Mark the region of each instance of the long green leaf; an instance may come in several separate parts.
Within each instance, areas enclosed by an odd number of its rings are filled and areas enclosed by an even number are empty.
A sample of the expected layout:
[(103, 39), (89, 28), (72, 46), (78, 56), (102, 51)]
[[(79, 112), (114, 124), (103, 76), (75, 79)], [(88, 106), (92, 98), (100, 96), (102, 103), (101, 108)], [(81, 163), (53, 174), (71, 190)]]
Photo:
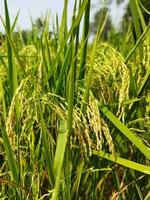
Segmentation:
[[(11, 99), (12, 99), (14, 92), (17, 87), (17, 76), (15, 66), (13, 62), (13, 54), (10, 42), (9, 41), (7, 37), (7, 43), (8, 59), (8, 63), (9, 73), (9, 77), (10, 93)], [(9, 15), (7, 3), (7, 0), (4, 1), (5, 9), (5, 15), (6, 25), (6, 29), (8, 34), (11, 34), (11, 28)]]
[(92, 76), (94, 61), (95, 63), (95, 58), (97, 47), (97, 43), (99, 42), (100, 38), (105, 26), (107, 19), (107, 12), (103, 11), (102, 14), (101, 16), (100, 14), (100, 19), (99, 21), (97, 33), (95, 38), (91, 54), (90, 60), (91, 62), (90, 61), (90, 66), (88, 70), (88, 73), (86, 79), (86, 85), (84, 97), (84, 101), (85, 103), (83, 103), (82, 107), (82, 111), (85, 112), (85, 104), (86, 102), (87, 104), (89, 100), (89, 96), (91, 85)]
[(6, 36), (10, 44), (11, 48), (13, 51), (19, 65), (23, 76), (26, 77), (26, 75), (25, 66), (23, 62), (21, 61), (16, 49), (14, 44), (10, 33), (7, 29), (6, 25), (5, 25), (4, 21), (0, 15), (0, 18), (4, 27), (4, 28), (6, 32)]
[(65, 58), (64, 57), (64, 62), (61, 68), (59, 76), (57, 81), (56, 84), (55, 94), (59, 94), (58, 93), (60, 90), (62, 85), (63, 79), (64, 76), (67, 70), (69, 59), (71, 47), (72, 46), (71, 43), (68, 47)]
[[(6, 153), (6, 155), (9, 167), (11, 171), (13, 177), (16, 182), (17, 184), (19, 180), (18, 172), (18, 169), (16, 163), (15, 157), (11, 146), (10, 143), (7, 133), (2, 123), (1, 122), (0, 120), (0, 125), (2, 129), (2, 135), (3, 143)], [(3, 117), (6, 125), (6, 114), (5, 101), (3, 87), (0, 79), (0, 89), (2, 98), (3, 110), (3, 115), (4, 115)]]
[(141, 9), (139, 5), (140, 4), (139, 0), (138, 0), (137, 7), (138, 12), (141, 23), (143, 31), (145, 30), (146, 26), (146, 25), (143, 14), (142, 13)]
[(42, 131), (43, 146), (44, 148), (44, 155), (46, 163), (48, 173), (49, 177), (49, 180), (52, 186), (54, 185), (53, 167), (51, 158), (50, 153), (48, 139), (47, 129), (46, 126), (43, 115), (42, 110), (40, 102), (38, 106), (39, 110), (40, 122), (41, 123)]
[(129, 130), (127, 126), (126, 126), (114, 115), (113, 114), (113, 113), (108, 110), (107, 107), (105, 107), (101, 106), (100, 109), (107, 118), (113, 123), (116, 128), (120, 130), (122, 134), (128, 138), (142, 153), (149, 159), (150, 159), (150, 149), (142, 143), (142, 141), (133, 133)]
[[(137, 93), (137, 98), (141, 98), (139, 97), (142, 96), (144, 90), (145, 90), (148, 83), (148, 81), (150, 77), (150, 69), (148, 69), (143, 79), (139, 89)], [(131, 104), (129, 112), (127, 114), (127, 118), (133, 113), (135, 109), (138, 104), (138, 101), (133, 101), (135, 102), (131, 102), (133, 103)]]
[(93, 155), (96, 155), (111, 161), (123, 166), (131, 169), (136, 170), (143, 173), (150, 175), (150, 167), (145, 165), (140, 164), (129, 160), (128, 159), (120, 158), (122, 157), (115, 155), (117, 156), (110, 154), (103, 152), (105, 151), (100, 151), (94, 150), (92, 152)]
[[(141, 30), (139, 17), (138, 8), (138, 4), (137, 0), (130, 0), (130, 6), (133, 19), (133, 22), (135, 30), (137, 40), (140, 38), (141, 34)], [(143, 49), (142, 44), (140, 44), (139, 49), (140, 55), (142, 59), (143, 52)]]
[(85, 67), (86, 61), (87, 51), (88, 37), (89, 31), (89, 27), (90, 11), (90, 5), (91, 1), (89, 0), (89, 1), (86, 8), (85, 12), (84, 21), (83, 37), (83, 39), (82, 37), (83, 48), (81, 56), (80, 72), (79, 73), (79, 80), (83, 79), (85, 74)]
[(125, 59), (125, 62), (126, 64), (134, 53), (137, 48), (137, 46), (138, 48), (140, 44), (144, 38), (148, 31), (150, 27), (150, 22), (149, 24), (146, 28), (145, 30), (141, 35), (134, 46), (132, 50), (131, 48), (131, 50), (128, 54)]
[(67, 141), (67, 137), (68, 133), (67, 129), (67, 125), (66, 121), (60, 120), (60, 123), (58, 132), (58, 136), (56, 149), (54, 161), (54, 167), (55, 183), (54, 191), (52, 196), (52, 200), (57, 200), (59, 195), (59, 191), (60, 185), (61, 174), (64, 158), (65, 152)]
[(64, 6), (63, 10), (62, 19), (59, 32), (59, 38), (60, 42), (62, 42), (67, 33), (67, 12), (68, 0), (64, 0)]
[(16, 26), (19, 15), (19, 10), (15, 18), (11, 28), (11, 32), (13, 32), (15, 27)]
[[(75, 29), (78, 25), (80, 23), (81, 19), (86, 7), (89, 0), (84, 0), (80, 8), (79, 12), (74, 21), (71, 27), (66, 36), (66, 37), (62, 42), (57, 53), (57, 55), (55, 61), (54, 66), (57, 66), (57, 64), (59, 60), (60, 55), (62, 52), (67, 43), (68, 40), (71, 35), (73, 35), (73, 33)], [(49, 74), (48, 78), (50, 78), (53, 72), (53, 68)]]

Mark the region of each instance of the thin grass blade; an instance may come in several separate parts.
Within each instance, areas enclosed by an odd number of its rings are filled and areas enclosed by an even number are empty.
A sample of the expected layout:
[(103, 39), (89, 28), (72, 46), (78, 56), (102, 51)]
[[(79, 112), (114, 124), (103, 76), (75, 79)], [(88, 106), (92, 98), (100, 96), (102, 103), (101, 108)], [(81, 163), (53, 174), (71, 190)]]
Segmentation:
[[(2, 129), (2, 135), (3, 143), (6, 153), (6, 155), (9, 167), (13, 177), (16, 182), (17, 184), (19, 180), (18, 172), (18, 169), (16, 163), (15, 157), (12, 149), (10, 143), (7, 133), (4, 127), (4, 124), (1, 124), (2, 123), (0, 120), (0, 125), (1, 125)], [(0, 87), (2, 99), (3, 108), (1, 109), (3, 109), (4, 119), (5, 125), (6, 123), (6, 114), (5, 101), (3, 87), (1, 81), (0, 82)]]
[(83, 48), (81, 56), (81, 60), (80, 69), (79, 77), (78, 79), (80, 80), (84, 78), (85, 72), (85, 68), (87, 53), (88, 36), (89, 32), (89, 27), (90, 11), (90, 7), (91, 1), (89, 0), (87, 5), (86, 8), (84, 18), (83, 36), (82, 40), (83, 46)]
[[(137, 40), (140, 38), (141, 34), (141, 30), (139, 17), (138, 8), (138, 1), (136, 0), (133, 1), (133, 0), (128, 1), (130, 2), (130, 6), (132, 14), (134, 27), (135, 29), (136, 36)], [(139, 44), (139, 50), (141, 58), (142, 58), (143, 54), (143, 48), (142, 44)]]
[(105, 153), (107, 152), (94, 150), (92, 152), (93, 155), (96, 155), (111, 161), (118, 164), (131, 169), (144, 173), (150, 175), (150, 167), (145, 165), (144, 165), (131, 161), (127, 159), (121, 158), (122, 157), (115, 155), (117, 156), (115, 156), (111, 154)]
[(109, 111), (106, 107), (100, 106), (100, 109), (105, 116), (112, 122), (117, 129), (121, 131), (122, 135), (123, 134), (144, 154), (146, 158), (150, 159), (150, 149), (142, 143), (142, 141), (136, 136), (135, 135), (135, 134), (130, 131), (127, 126), (126, 126), (114, 115), (113, 114), (113, 113)]
[(140, 44), (144, 38), (146, 34), (147, 34), (150, 27), (150, 22), (149, 24), (146, 28), (145, 30), (141, 35), (137, 41), (134, 47), (133, 48), (128, 54), (125, 59), (125, 63), (128, 63), (129, 60), (134, 53), (137, 48)]
[(60, 123), (58, 132), (58, 136), (56, 149), (54, 161), (54, 167), (55, 183), (54, 191), (52, 196), (52, 200), (57, 200), (59, 196), (59, 191), (61, 179), (63, 163), (64, 159), (66, 146), (67, 142), (67, 137), (68, 133), (67, 129), (67, 125), (66, 121), (60, 120)]

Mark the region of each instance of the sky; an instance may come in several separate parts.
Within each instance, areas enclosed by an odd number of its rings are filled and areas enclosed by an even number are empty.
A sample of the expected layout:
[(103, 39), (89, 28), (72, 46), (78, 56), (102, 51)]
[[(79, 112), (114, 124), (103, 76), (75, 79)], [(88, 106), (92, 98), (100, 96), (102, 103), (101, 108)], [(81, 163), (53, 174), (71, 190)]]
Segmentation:
[[(25, 29), (30, 29), (31, 27), (31, 22), (30, 15), (34, 21), (36, 19), (39, 17), (44, 17), (46, 13), (46, 11), (50, 11), (50, 25), (52, 28), (52, 22), (55, 18), (57, 12), (58, 14), (59, 21), (61, 18), (63, 7), (64, 0), (7, 0), (10, 14), (11, 21), (12, 23), (19, 10), (19, 17), (17, 25), (18, 28)], [(122, 16), (124, 12), (123, 12), (126, 5), (129, 0), (125, 0), (125, 3), (119, 6), (119, 7), (116, 5), (114, 0), (113, 0), (110, 8), (110, 12), (112, 16), (112, 20), (117, 28), (119, 24)], [(91, 12), (90, 19), (92, 21), (95, 12), (100, 8), (100, 3), (99, 5), (100, 0), (95, 0), (91, 0), (92, 6), (93, 4)], [(74, 0), (69, 0), (68, 7), (68, 14), (69, 24), (71, 23), (71, 19), (73, 8)], [(1, 0), (0, 9), (0, 14), (3, 18), (4, 20), (4, 7), (3, 2), (5, 2)], [(1, 20), (0, 23), (0, 31), (4, 31)], [(101, 0), (101, 2), (104, 1), (106, 0)]]

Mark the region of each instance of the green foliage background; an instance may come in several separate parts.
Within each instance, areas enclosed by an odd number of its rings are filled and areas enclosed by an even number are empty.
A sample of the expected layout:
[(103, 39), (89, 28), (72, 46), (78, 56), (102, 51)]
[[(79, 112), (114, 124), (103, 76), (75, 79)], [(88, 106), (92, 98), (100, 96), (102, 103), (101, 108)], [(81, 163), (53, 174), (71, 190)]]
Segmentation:
[[(95, 38), (92, 44), (88, 44), (89, 28), (89, 17), (91, 6), (91, 0), (74, 0), (74, 12), (72, 16), (72, 25), (68, 29), (67, 20), (67, 8), (68, 0), (64, 0), (64, 8), (61, 21), (55, 24), (53, 32), (49, 32), (49, 13), (45, 14), (45, 19), (34, 22), (32, 31), (28, 32), (20, 31), (14, 34), (14, 29), (19, 15), (14, 19), (14, 23), (10, 24), (8, 1), (4, 0), (5, 10), (5, 19), (1, 18), (6, 34), (0, 36), (0, 152), (0, 199), (20, 200), (71, 199), (89, 199), (98, 200), (131, 199), (135, 200), (140, 199), (146, 200), (150, 198), (150, 184), (149, 180), (150, 170), (150, 95), (149, 91), (150, 61), (150, 25), (146, 20), (143, 8), (139, 0), (130, 1), (132, 22), (125, 25), (126, 29), (121, 33), (116, 33), (113, 27), (110, 28), (107, 37), (105, 37), (105, 29), (109, 20), (106, 8), (101, 12)], [(79, 25), (83, 17), (83, 28)], [(79, 35), (82, 31), (82, 37), (81, 41)]]

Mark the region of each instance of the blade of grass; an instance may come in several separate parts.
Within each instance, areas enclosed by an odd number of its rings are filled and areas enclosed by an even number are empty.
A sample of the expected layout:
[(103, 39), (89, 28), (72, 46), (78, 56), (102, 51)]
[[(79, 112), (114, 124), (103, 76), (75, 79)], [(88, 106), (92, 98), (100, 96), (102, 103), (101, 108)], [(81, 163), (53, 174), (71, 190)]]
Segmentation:
[(144, 199), (145, 200), (149, 200), (150, 198), (150, 191), (149, 191)]
[[(74, 64), (74, 80), (76, 81), (77, 68), (77, 64), (78, 60), (77, 62), (78, 58), (77, 58), (79, 47), (79, 37), (80, 23), (79, 23), (77, 27), (76, 27), (74, 31), (75, 43), (75, 51), (74, 55), (75, 53)], [(75, 3), (74, 8), (74, 15), (73, 20), (73, 22), (75, 18), (74, 17), (75, 17), (76, 5)], [(79, 2), (79, 7), (78, 5), (79, 9), (80, 11), (81, 1), (79, 1)], [(75, 94), (77, 89), (78, 88), (75, 88)], [(77, 1), (76, 2), (77, 4)]]
[[(13, 54), (10, 42), (9, 41), (7, 37), (7, 45), (8, 57), (8, 61), (9, 77), (9, 82), (10, 90), (9, 92), (12, 100), (13, 95), (18, 84), (17, 83), (17, 71), (13, 62)], [(7, 0), (4, 1), (5, 11), (5, 15), (6, 25), (6, 29), (9, 35), (11, 35), (11, 28), (9, 15), (7, 3)]]
[(74, 195), (75, 193), (75, 199), (77, 200), (78, 198), (78, 194), (80, 186), (81, 183), (82, 185), (81, 180), (82, 174), (84, 171), (83, 172), (84, 166), (84, 162), (82, 159), (81, 162), (80, 162), (78, 167), (77, 168), (77, 175), (75, 176), (77, 176), (75, 181), (74, 182), (72, 189), (72, 193), (71, 191), (72, 195), (72, 200)]
[[(15, 92), (18, 86), (17, 70), (16, 66), (14, 62), (13, 49), (11, 44), (11, 40), (10, 42), (9, 37), (11, 38), (12, 37), (10, 21), (9, 13), (8, 9), (7, 0), (4, 1), (5, 11), (5, 17), (6, 19), (5, 28), (7, 40), (7, 46), (8, 56), (9, 80), (10, 92), (9, 90), (10, 95), (10, 99), (12, 99)], [(19, 141), (20, 135), (19, 131), (19, 127), (20, 109), (19, 103), (18, 99), (15, 103), (16, 121), (15, 131), (17, 136), (17, 152), (18, 170), (18, 181), (20, 181), (20, 154)], [(13, 25), (15, 26), (15, 23), (16, 25), (18, 14), (16, 17)], [(5, 141), (8, 143), (7, 135), (5, 135)], [(10, 152), (10, 148), (9, 146), (9, 150)], [(13, 161), (12, 161), (10, 162), (15, 162)]]
[(39, 101), (38, 107), (40, 119), (42, 130), (42, 137), (43, 141), (44, 155), (45, 159), (48, 173), (49, 179), (49, 181), (52, 187), (54, 186), (54, 179), (53, 168), (50, 151), (49, 148), (48, 137), (46, 125), (44, 119), (40, 102)]
[(47, 75), (50, 71), (50, 68), (52, 64), (51, 58), (50, 47), (48, 39), (49, 40), (49, 15), (50, 15), (48, 11), (47, 13), (44, 21), (44, 28), (41, 39), (40, 38), (41, 46), (42, 53), (44, 65), (46, 69)]
[[(102, 14), (100, 17), (98, 28), (98, 29), (94, 42), (91, 54), (90, 61), (91, 61), (90, 63), (90, 67), (89, 67), (87, 76), (86, 80), (86, 84), (84, 98), (84, 102), (86, 103), (83, 103), (82, 107), (82, 111), (85, 112), (86, 106), (84, 105), (88, 104), (89, 98), (89, 96), (91, 84), (92, 75), (93, 67), (95, 59), (96, 52), (97, 46), (98, 41), (99, 41), (103, 30), (106, 22), (107, 15), (103, 16)], [(101, 18), (101, 16), (104, 20), (102, 22)]]
[(145, 12), (150, 15), (150, 11), (149, 13), (148, 9), (145, 8), (143, 4), (142, 4), (140, 0), (139, 1), (139, 3), (141, 7), (144, 11)]
[[(66, 37), (62, 42), (58, 50), (54, 65), (54, 69), (58, 68), (57, 67), (58, 62), (60, 57), (60, 55), (62, 52), (67, 43), (68, 40), (71, 35), (73, 35), (74, 29), (77, 27), (81, 20), (83, 14), (85, 10), (87, 4), (89, 0), (84, 0), (81, 6), (77, 16), (76, 17), (73, 24), (72, 25), (66, 36)], [(53, 72), (53, 69), (52, 69), (48, 76), (48, 80), (50, 78)]]
[(108, 110), (107, 107), (101, 106), (100, 105), (100, 109), (103, 114), (112, 122), (117, 129), (121, 131), (122, 135), (123, 134), (144, 154), (146, 158), (150, 159), (150, 149), (142, 143), (142, 141), (136, 136), (135, 135), (135, 134), (130, 131), (127, 126), (124, 125), (117, 117), (113, 115), (113, 113)]
[(146, 27), (146, 25), (143, 14), (142, 13), (141, 9), (139, 5), (140, 4), (139, 0), (138, 0), (137, 7), (138, 12), (141, 23), (142, 27), (143, 32), (144, 31)]
[(115, 156), (111, 154), (105, 153), (107, 152), (94, 150), (92, 152), (93, 155), (96, 155), (108, 160), (109, 160), (123, 166), (137, 171), (150, 175), (150, 167), (145, 165), (140, 164), (129, 160), (128, 159), (120, 158), (122, 157), (115, 155), (117, 156)]
[(4, 58), (0, 53), (0, 60), (2, 63), (2, 64), (5, 68), (5, 69), (7, 72), (8, 74), (8, 70), (9, 70), (4, 60)]
[[(142, 96), (143, 92), (146, 88), (148, 81), (150, 77), (150, 69), (148, 69), (145, 76), (144, 75), (144, 79), (143, 79), (139, 89), (137, 93), (137, 98), (141, 98), (139, 97)], [(128, 118), (135, 110), (135, 109), (137, 106), (139, 102), (137, 101), (136, 101), (131, 104), (129, 112), (127, 114), (127, 120)]]
[(60, 44), (62, 42), (67, 34), (67, 14), (68, 0), (66, 0), (64, 1), (64, 5), (62, 19), (59, 32), (59, 36)]
[(135, 45), (131, 51), (130, 51), (125, 59), (125, 63), (127, 64), (129, 60), (132, 56), (137, 48), (140, 44), (144, 38), (146, 34), (147, 34), (150, 27), (150, 23), (146, 28), (145, 30), (137, 41)]
[(69, 134), (72, 132), (72, 125), (73, 115), (74, 99), (74, 91), (75, 87), (74, 72), (75, 74), (74, 67), (74, 46), (73, 41), (74, 43), (73, 38), (71, 43), (72, 55), (72, 59), (71, 57), (72, 61), (71, 59), (72, 64), (71, 62), (70, 74), (68, 88), (68, 111), (67, 122), (67, 126)]
[[(9, 167), (11, 171), (13, 177), (16, 182), (17, 184), (19, 180), (18, 172), (18, 169), (16, 163), (15, 157), (12, 149), (10, 143), (7, 133), (4, 127), (5, 127), (4, 124), (0, 124), (0, 125), (2, 129), (2, 135), (3, 143), (6, 153), (6, 155)], [(5, 101), (3, 87), (1, 81), (0, 82), (0, 87), (2, 99), (3, 109), (2, 107), (3, 111), (3, 115), (5, 124), (6, 124), (6, 114)]]
[(74, 105), (75, 93), (75, 73), (76, 73), (74, 65), (74, 57), (76, 57), (75, 52), (74, 42), (74, 38), (72, 35), (71, 48), (71, 64), (70, 71), (68, 79), (69, 81), (68, 88), (68, 95), (67, 99), (68, 103), (68, 111), (67, 120), (68, 138), (68, 142), (66, 146), (66, 168), (65, 172), (67, 176), (66, 181), (66, 185), (67, 189), (66, 198), (69, 199), (70, 199), (71, 194), (70, 193), (71, 178), (70, 169), (70, 139), (72, 134), (73, 114)]
[(45, 53), (46, 55), (45, 50), (45, 42), (44, 45), (41, 39), (41, 50), (43, 59), (43, 63), (47, 73), (49, 72), (49, 66), (47, 62), (46, 56)]
[[(137, 39), (137, 40), (139, 39), (141, 35), (141, 31), (139, 17), (138, 8), (138, 4), (137, 0), (130, 0), (129, 3), (130, 1), (130, 6), (133, 19), (133, 22), (134, 26)], [(143, 54), (143, 47), (141, 43), (139, 46), (139, 50), (141, 58), (142, 58)]]
[(20, 11), (19, 10), (15, 18), (11, 28), (11, 32), (13, 32), (15, 27), (16, 26), (19, 15)]
[[(137, 94), (137, 98), (140, 98), (142, 96), (143, 92), (145, 89), (147, 85), (148, 81), (150, 77), (150, 69), (148, 69), (143, 79), (139, 89), (138, 88)], [(129, 117), (134, 111), (138, 103), (139, 102), (134, 101), (136, 102), (133, 102), (128, 113), (127, 114), (127, 120)], [(129, 52), (129, 53), (126, 59), (125, 58), (125, 62), (126, 64), (134, 52), (136, 48), (135, 46), (134, 49)], [(141, 40), (148, 31), (150, 27), (150, 24), (149, 24), (139, 39), (139, 41)], [(136, 46), (139, 44), (135, 45)]]
[(4, 27), (4, 28), (6, 32), (6, 36), (10, 44), (11, 48), (13, 51), (19, 65), (23, 76), (26, 77), (25, 65), (24, 64), (20, 59), (14, 44), (10, 33), (7, 29), (6, 25), (5, 25), (4, 21), (0, 15), (0, 18)]
[(6, 184), (14, 186), (20, 189), (21, 190), (22, 190), (26, 193), (26, 197), (28, 195), (33, 197), (32, 193), (26, 188), (24, 186), (17, 184), (17, 183), (6, 179), (0, 178), (0, 183), (2, 184)]
[(54, 191), (52, 196), (52, 200), (57, 200), (59, 196), (59, 190), (61, 181), (61, 177), (62, 169), (65, 153), (66, 146), (67, 142), (67, 137), (68, 133), (67, 129), (67, 125), (66, 121), (62, 120), (60, 120), (60, 123), (58, 132), (58, 136), (56, 149), (54, 161), (54, 167), (55, 183)]
[(84, 18), (83, 36), (82, 40), (83, 46), (83, 48), (81, 56), (81, 61), (80, 68), (79, 77), (78, 79), (80, 80), (84, 78), (85, 72), (85, 68), (87, 53), (88, 36), (89, 32), (89, 27), (90, 11), (90, 5), (91, 1), (89, 0), (87, 5), (86, 8)]
[(58, 80), (57, 81), (56, 83), (55, 94), (58, 94), (61, 88), (63, 82), (63, 78), (67, 70), (67, 69), (69, 62), (70, 58), (69, 60), (71, 49), (71, 43), (68, 47), (64, 61), (63, 65), (62, 65)]

